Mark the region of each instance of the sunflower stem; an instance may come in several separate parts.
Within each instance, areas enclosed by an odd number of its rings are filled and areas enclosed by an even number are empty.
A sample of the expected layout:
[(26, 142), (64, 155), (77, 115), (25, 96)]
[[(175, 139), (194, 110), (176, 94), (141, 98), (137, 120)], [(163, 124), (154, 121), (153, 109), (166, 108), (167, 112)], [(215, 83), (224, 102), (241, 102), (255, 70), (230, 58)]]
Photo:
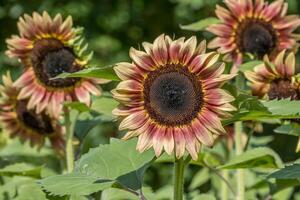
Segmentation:
[[(236, 155), (239, 155), (243, 153), (243, 146), (242, 139), (243, 125), (241, 121), (237, 121), (239, 122), (235, 122), (234, 127), (234, 131), (235, 131), (234, 135), (235, 139), (235, 143)], [(244, 177), (244, 173), (243, 169), (239, 169), (236, 171), (237, 179), (237, 183), (236, 187), (237, 191), (236, 199), (239, 200), (244, 200), (245, 198), (245, 188)], [(236, 86), (238, 90), (243, 89), (245, 80), (241, 73), (236, 78)]]
[[(228, 186), (226, 182), (224, 181), (223, 181), (221, 185), (221, 200), (228, 200)], [(222, 175), (224, 179), (225, 180), (228, 181), (229, 175), (229, 171), (227, 170), (223, 170), (222, 173)]]
[(65, 125), (66, 131), (66, 156), (67, 172), (69, 173), (73, 171), (74, 167), (74, 156), (73, 141), (74, 127), (75, 123), (72, 123), (70, 117), (70, 111), (68, 108), (64, 108)]
[(183, 159), (184, 158), (177, 159), (176, 157), (174, 165), (174, 200), (183, 200), (184, 180), (184, 173), (185, 163)]

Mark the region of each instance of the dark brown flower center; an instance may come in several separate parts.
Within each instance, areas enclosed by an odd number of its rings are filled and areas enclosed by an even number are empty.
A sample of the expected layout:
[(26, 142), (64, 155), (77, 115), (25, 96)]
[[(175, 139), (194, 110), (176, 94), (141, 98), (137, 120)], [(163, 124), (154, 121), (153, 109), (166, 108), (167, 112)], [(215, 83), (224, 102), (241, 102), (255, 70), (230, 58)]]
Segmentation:
[(16, 112), (17, 112), (18, 119), (21, 120), (24, 125), (38, 133), (42, 135), (50, 135), (55, 132), (54, 131), (53, 125), (52, 125), (50, 117), (44, 112), (38, 114), (33, 110), (28, 110), (26, 106), (27, 106), (27, 102), (26, 100), (22, 100), (17, 102)]
[(193, 74), (189, 72), (187, 68), (179, 65), (175, 65), (171, 64), (162, 67), (154, 71), (149, 73), (145, 81), (144, 86), (144, 94), (145, 106), (151, 118), (161, 124), (171, 126), (178, 125), (182, 125), (190, 123), (198, 114), (203, 104), (203, 94), (201, 84), (197, 77)]
[(277, 41), (277, 37), (272, 25), (261, 21), (256, 21), (251, 20), (253, 21), (247, 21), (243, 23), (237, 32), (239, 33), (237, 34), (238, 40), (238, 45), (241, 51), (245, 53), (251, 53), (255, 55), (259, 58), (261, 59), (266, 54), (270, 54), (276, 46)]
[(281, 99), (290, 98), (293, 100), (299, 100), (300, 98), (300, 96), (296, 89), (292, 86), (290, 80), (277, 80), (273, 82), (272, 82), (269, 89), (268, 94), (270, 100), (277, 99)]
[(32, 51), (31, 57), (31, 61), (36, 75), (39, 80), (40, 81), (47, 86), (56, 88), (60, 88), (69, 87), (74, 85), (81, 79), (77, 78), (53, 79), (51, 79), (55, 77), (60, 74), (64, 72), (68, 72), (70, 73), (75, 72), (80, 70), (80, 66), (75, 63), (75, 58), (74, 54), (71, 49), (66, 47), (59, 41), (55, 39), (41, 39), (36, 42)]

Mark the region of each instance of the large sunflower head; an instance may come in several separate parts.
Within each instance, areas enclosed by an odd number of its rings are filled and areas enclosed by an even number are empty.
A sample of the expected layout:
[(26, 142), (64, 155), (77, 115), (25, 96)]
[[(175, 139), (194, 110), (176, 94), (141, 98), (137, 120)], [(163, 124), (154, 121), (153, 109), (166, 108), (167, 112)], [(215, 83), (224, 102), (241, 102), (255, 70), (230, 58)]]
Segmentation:
[(192, 37), (187, 40), (180, 38), (176, 40), (172, 40), (169, 36), (161, 35), (152, 43), (143, 43), (144, 51), (142, 51), (131, 48), (129, 54), (133, 63), (120, 63), (115, 67), (115, 71), (122, 81), (119, 84), (112, 92), (114, 97), (122, 104), (112, 112), (121, 118), (120, 130), (128, 129), (128, 133), (123, 137), (126, 139), (138, 136), (137, 150), (142, 151), (153, 147), (157, 157), (164, 150), (170, 155), (175, 148), (176, 157), (179, 158), (183, 156), (186, 148), (193, 159), (197, 159), (198, 154), (201, 144), (209, 146), (213, 145), (215, 136), (222, 134), (226, 132), (222, 126), (221, 121), (222, 118), (228, 116), (228, 111), (233, 111), (235, 108), (228, 103), (235, 99), (220, 87), (224, 82), (230, 80), (235, 75), (223, 75), (224, 67), (224, 63), (217, 62), (219, 56), (216, 52), (206, 53), (206, 45), (205, 40), (198, 45), (195, 37)]
[(294, 77), (295, 73), (295, 57), (294, 53), (289, 53), (286, 57), (285, 50), (282, 50), (271, 63), (268, 58), (269, 57), (265, 57), (265, 62), (255, 67), (253, 71), (249, 71), (245, 72), (245, 77), (250, 81), (250, 85), (253, 94), (262, 98), (266, 98), (271, 100), (276, 99), (290, 98), (294, 100), (300, 99), (300, 94), (298, 89), (299, 85), (297, 79)]
[(225, 3), (229, 9), (217, 5), (216, 14), (221, 21), (221, 23), (212, 25), (207, 28), (207, 30), (218, 36), (209, 43), (208, 47), (213, 48), (217, 48), (220, 53), (228, 54), (236, 64), (241, 64), (244, 53), (250, 53), (260, 58), (267, 54), (270, 55), (274, 53), (276, 54), (284, 49), (290, 49), (295, 48), (296, 40), (292, 33), (300, 24), (300, 20), (298, 15), (286, 15), (288, 5), (282, 0), (277, 0), (270, 4), (262, 0), (238, 0), (224, 0)]
[(60, 126), (57, 120), (49, 115), (44, 111), (40, 113), (36, 113), (33, 109), (27, 109), (28, 100), (18, 100), (17, 98), (19, 90), (13, 86), (13, 83), (9, 73), (3, 76), (3, 85), (0, 85), (0, 120), (3, 131), (7, 132), (11, 138), (18, 137), (22, 142), (29, 141), (31, 146), (37, 146), (39, 150), (44, 145), (46, 137), (47, 139), (48, 137), (55, 151), (57, 151), (60, 155), (64, 155), (64, 147), (65, 143), (63, 135), (64, 131), (62, 126)]
[(22, 89), (18, 99), (25, 99), (31, 96), (28, 106), (30, 109), (36, 106), (39, 113), (47, 107), (51, 114), (58, 114), (62, 107), (61, 103), (65, 100), (77, 100), (89, 104), (90, 102), (90, 93), (96, 95), (100, 95), (100, 88), (96, 88), (96, 84), (105, 82), (104, 80), (100, 80), (77, 78), (52, 79), (63, 72), (73, 73), (86, 67), (92, 55), (85, 53), (87, 45), (83, 45), (83, 40), (80, 28), (73, 28), (72, 18), (70, 16), (64, 21), (59, 13), (52, 19), (46, 11), (41, 15), (35, 12), (30, 16), (25, 13), (24, 17), (20, 17), (18, 24), (19, 36), (13, 36), (7, 40), (8, 48), (7, 55), (11, 57), (15, 57), (19, 59), (25, 67), (25, 71), (15, 85), (17, 87)]

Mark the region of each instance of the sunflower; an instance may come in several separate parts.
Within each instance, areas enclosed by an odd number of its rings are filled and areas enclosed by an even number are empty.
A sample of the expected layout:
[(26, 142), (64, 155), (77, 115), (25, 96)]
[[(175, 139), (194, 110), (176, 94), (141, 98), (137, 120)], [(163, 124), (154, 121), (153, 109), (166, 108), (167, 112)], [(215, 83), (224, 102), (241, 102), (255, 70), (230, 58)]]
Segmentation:
[(7, 39), (8, 49), (6, 53), (9, 57), (15, 57), (19, 59), (24, 66), (24, 72), (20, 78), (14, 84), (15, 87), (21, 88), (18, 99), (25, 99), (30, 98), (28, 105), (28, 109), (36, 108), (38, 114), (48, 107), (49, 113), (55, 115), (59, 114), (62, 108), (62, 102), (66, 100), (69, 101), (79, 101), (89, 105), (90, 103), (90, 94), (97, 95), (101, 95), (101, 90), (96, 84), (108, 82), (104, 80), (79, 78), (52, 79), (63, 72), (73, 73), (86, 68), (92, 54), (86, 54), (85, 51), (88, 45), (83, 45), (83, 39), (80, 34), (82, 29), (78, 28), (76, 29), (72, 27), (72, 19), (70, 16), (64, 21), (59, 13), (52, 19), (46, 11), (41, 15), (34, 12), (32, 17), (26, 14), (20, 18), (18, 24), (19, 36), (13, 36), (9, 39)]
[(229, 115), (228, 111), (232, 111), (236, 109), (228, 102), (232, 102), (234, 98), (220, 87), (224, 82), (230, 80), (235, 75), (222, 75), (225, 67), (224, 63), (217, 62), (219, 56), (216, 52), (206, 53), (206, 45), (205, 40), (198, 45), (195, 36), (185, 41), (185, 38), (180, 38), (176, 40), (172, 40), (169, 36), (162, 35), (155, 39), (153, 44), (145, 42), (143, 44), (145, 51), (142, 51), (131, 48), (129, 54), (133, 62), (131, 63), (124, 62), (116, 64), (115, 71), (118, 76), (122, 80), (112, 92), (114, 98), (120, 102), (120, 106), (113, 111), (114, 115), (119, 116), (122, 120), (119, 127), (120, 130), (129, 130), (123, 139), (127, 139), (138, 136), (137, 150), (141, 152), (153, 147), (157, 157), (162, 153), (163, 149), (170, 155), (174, 149), (176, 157), (179, 158), (183, 156), (186, 149), (193, 159), (197, 159), (201, 144), (208, 146), (213, 146), (215, 137), (226, 132), (222, 126), (221, 119)]
[(51, 143), (51, 144), (55, 151), (62, 155), (64, 154), (64, 149), (65, 143), (63, 135), (64, 131), (63, 127), (59, 125), (58, 121), (54, 118), (50, 116), (44, 111), (38, 114), (33, 110), (27, 109), (28, 100), (18, 100), (17, 97), (20, 91), (20, 90), (13, 86), (13, 82), (11, 78), (9, 72), (7, 75), (3, 75), (3, 85), (0, 85), (0, 120), (3, 130), (7, 132), (11, 138), (20, 137), (21, 142), (30, 141), (30, 146), (37, 146), (39, 150), (44, 144), (47, 137)]
[(276, 99), (280, 99), (289, 98), (293, 100), (300, 100), (299, 85), (294, 77), (295, 73), (295, 57), (294, 53), (289, 53), (286, 57), (285, 50), (282, 50), (271, 63), (266, 55), (265, 62), (255, 67), (254, 66), (254, 71), (246, 71), (245, 74), (246, 78), (251, 82), (249, 84), (252, 90), (253, 95), (271, 100)]
[(279, 53), (282, 49), (291, 49), (295, 47), (296, 43), (296, 37), (292, 33), (300, 24), (300, 20), (298, 15), (286, 15), (288, 6), (283, 0), (277, 0), (270, 4), (269, 4), (263, 0), (256, 0), (254, 3), (253, 0), (224, 0), (225, 3), (229, 9), (217, 5), (216, 10), (216, 14), (222, 23), (210, 25), (207, 30), (218, 36), (208, 44), (208, 48), (218, 48), (219, 53), (227, 54), (235, 63), (233, 71), (236, 71), (236, 67), (243, 62), (243, 56), (247, 53), (255, 55), (260, 59), (266, 54), (270, 55)]

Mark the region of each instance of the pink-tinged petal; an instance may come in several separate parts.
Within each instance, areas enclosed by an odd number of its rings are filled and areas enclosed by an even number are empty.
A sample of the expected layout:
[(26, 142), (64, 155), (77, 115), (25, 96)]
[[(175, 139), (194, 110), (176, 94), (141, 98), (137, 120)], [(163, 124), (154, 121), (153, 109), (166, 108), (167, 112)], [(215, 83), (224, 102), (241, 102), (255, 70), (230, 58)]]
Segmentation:
[(139, 111), (132, 114), (123, 119), (123, 120), (120, 124), (119, 129), (122, 130), (127, 129), (132, 130), (140, 128), (145, 123), (148, 118), (148, 117), (145, 111), (143, 110), (141, 111)]
[(266, 93), (268, 93), (270, 86), (270, 84), (268, 83), (256, 83), (251, 85), (252, 93), (255, 96), (263, 97)]
[(217, 106), (213, 105), (207, 105), (207, 108), (212, 111), (216, 113), (218, 113), (219, 110), (229, 112), (238, 110), (235, 108), (235, 107), (228, 103), (225, 103), (225, 104)]
[(73, 17), (69, 16), (67, 18), (62, 24), (59, 28), (58, 33), (62, 35), (63, 35), (71, 31), (73, 24), (72, 18)]
[(218, 88), (214, 89), (211, 89), (206, 91), (204, 98), (204, 101), (209, 104), (214, 105), (221, 105), (225, 103), (231, 102), (235, 100), (235, 98), (226, 92), (222, 89)]
[(205, 54), (206, 52), (206, 48), (207, 44), (206, 40), (204, 40), (200, 42), (198, 46), (197, 46), (195, 51), (195, 55)]
[(264, 63), (259, 65), (255, 67), (254, 68), (254, 72), (260, 76), (261, 76), (266, 79), (269, 80), (275, 79), (277, 75), (277, 71), (276, 73), (271, 67)]
[(197, 46), (197, 40), (195, 36), (194, 36), (190, 38), (186, 41), (184, 43), (179, 53), (180, 57), (180, 60), (183, 65), (189, 64), (190, 60), (194, 54)]
[(280, 52), (277, 56), (274, 62), (276, 70), (282, 77), (285, 77), (285, 69), (284, 60), (285, 50), (284, 50)]
[(123, 140), (127, 140), (131, 138), (136, 137), (140, 135), (140, 132), (136, 130), (132, 131), (128, 131), (122, 138)]
[(118, 63), (116, 67), (114, 67), (114, 69), (118, 77), (122, 80), (134, 79), (138, 81), (140, 81), (144, 79), (143, 72), (137, 67), (133, 64), (125, 62), (120, 62), (122, 63)]
[(214, 24), (212, 25), (211, 25), (206, 29), (210, 32), (218, 36), (224, 37), (228, 37), (231, 36), (233, 30), (230, 26), (223, 24)]
[(42, 99), (40, 103), (36, 105), (36, 112), (39, 113), (40, 113), (46, 108), (49, 103), (52, 93), (50, 92), (46, 92), (43, 99)]
[(125, 105), (125, 106), (132, 107), (142, 106), (144, 104), (144, 100), (143, 100), (141, 95), (139, 94), (125, 94), (119, 93), (114, 90), (110, 92), (112, 93), (112, 94), (115, 99)]
[(244, 10), (243, 4), (241, 4), (245, 1), (244, 0), (240, 1), (232, 0), (224, 0), (224, 2), (228, 7), (233, 15), (242, 17), (242, 16), (246, 14)]
[(168, 155), (171, 155), (172, 151), (173, 153), (174, 145), (173, 130), (173, 128), (167, 128), (165, 132), (165, 133), (162, 143), (163, 141), (163, 145), (165, 150)]
[(225, 134), (226, 132), (226, 131), (223, 127), (220, 119), (215, 113), (206, 108), (204, 108), (199, 115), (198, 118), (202, 124), (206, 126), (209, 130), (215, 129), (216, 130), (215, 133), (218, 134)]
[(190, 127), (184, 126), (186, 127), (182, 127), (183, 134), (186, 142), (186, 148), (189, 153), (191, 156), (193, 160), (197, 160), (198, 158), (197, 146), (196, 141), (197, 143), (196, 138), (196, 136), (191, 132), (193, 131)]
[(154, 129), (147, 129), (139, 135), (137, 144), (136, 148), (139, 152), (143, 152), (148, 149), (153, 145), (152, 142), (153, 134), (152, 130)]
[(74, 92), (75, 90), (75, 94), (77, 98), (79, 101), (84, 103), (89, 106), (90, 104), (90, 96), (89, 92), (82, 87), (75, 87)]
[(160, 66), (161, 66), (165, 65), (168, 61), (168, 50), (164, 39), (165, 35), (163, 34), (156, 38), (153, 44), (153, 52), (155, 63)]
[(155, 152), (156, 157), (159, 157), (161, 155), (163, 148), (164, 143), (162, 142), (164, 139), (166, 131), (165, 127), (154, 127), (153, 140), (152, 140), (154, 152)]
[(279, 29), (281, 31), (286, 31), (291, 32), (297, 28), (299, 27), (300, 23), (300, 19), (298, 15), (291, 15), (287, 16), (283, 17), (285, 18), (281, 18), (273, 22), (273, 25), (274, 29)]
[(23, 87), (27, 85), (33, 81), (34, 77), (33, 71), (30, 69), (26, 70), (14, 83), (14, 87), (22, 88)]
[(145, 108), (143, 106), (130, 108), (124, 106), (120, 106), (116, 108), (112, 111), (113, 116), (114, 115), (117, 116), (127, 116), (136, 112), (141, 111)]
[(173, 63), (177, 64), (179, 61), (179, 56), (180, 58), (179, 52), (180, 52), (182, 47), (184, 43), (184, 38), (179, 38), (178, 40), (174, 40), (170, 45), (169, 52), (170, 61)]
[(235, 19), (228, 10), (223, 7), (222, 7), (218, 5), (216, 6), (216, 10), (215, 12), (218, 18), (222, 20), (224, 23), (229, 24), (233, 23), (235, 20)]
[(203, 124), (197, 119), (196, 119), (192, 122), (191, 126), (194, 132), (194, 133), (199, 141), (203, 144), (209, 147), (213, 146), (214, 142), (214, 139), (211, 132), (207, 130)]
[(58, 14), (54, 17), (51, 29), (53, 33), (54, 32), (57, 30), (58, 30), (58, 29), (62, 23), (63, 19), (62, 21), (62, 17), (61, 14)]
[(192, 73), (197, 73), (203, 69), (204, 68), (205, 68), (207, 63), (209, 59), (210, 58), (215, 57), (213, 56), (218, 55), (214, 52), (209, 52), (211, 53), (202, 54), (195, 57), (188, 66)]
[(144, 48), (147, 54), (152, 55), (153, 55), (153, 44), (148, 42), (143, 42), (142, 45)]
[(82, 84), (83, 87), (89, 92), (95, 96), (100, 96), (102, 92), (100, 88), (99, 88), (95, 85), (89, 81), (84, 81)]
[(288, 8), (288, 3), (287, 2), (283, 3), (283, 6), (282, 7), (280, 16), (283, 17), (287, 14)]
[(31, 96), (36, 89), (37, 87), (36, 83), (32, 83), (26, 86), (21, 89), (19, 94), (18, 95), (18, 100), (25, 99)]
[(6, 43), (16, 49), (23, 50), (28, 50), (32, 48), (33, 47), (33, 43), (32, 41), (25, 38), (21, 38), (17, 36), (14, 37), (6, 40)]
[(175, 154), (177, 159), (181, 158), (182, 157), (183, 157), (185, 150), (185, 142), (186, 142), (185, 140), (183, 131), (178, 127), (174, 127), (174, 131), (173, 136), (174, 134), (175, 148)]
[(264, 8), (265, 5), (264, 0), (256, 0), (255, 3), (254, 10), (253, 14), (255, 14), (252, 16), (256, 18), (259, 17)]
[(222, 75), (218, 76), (220, 77), (210, 79), (203, 81), (203, 88), (207, 90), (213, 88), (217, 87), (221, 87), (222, 85), (223, 84), (228, 81), (235, 77), (238, 74), (224, 74)]
[(284, 0), (277, 0), (275, 1), (265, 8), (263, 12), (262, 11), (261, 16), (265, 18), (267, 21), (271, 20), (280, 13), (284, 2)]
[(224, 72), (225, 68), (225, 63), (223, 63), (219, 62), (221, 63), (216, 63), (210, 66), (208, 65), (202, 70), (197, 74), (201, 77), (203, 78), (201, 79), (207, 80), (215, 78), (220, 77), (223, 72)]
[(129, 55), (136, 65), (145, 70), (150, 71), (154, 70), (156, 65), (155, 64), (151, 57), (147, 54), (145, 52), (139, 51), (133, 48), (130, 48)]
[(125, 80), (127, 81), (122, 81), (117, 85), (116, 90), (120, 92), (141, 92), (143, 89), (143, 85), (141, 83), (134, 80)]
[(44, 88), (40, 87), (38, 87), (33, 93), (31, 97), (30, 98), (29, 103), (28, 101), (27, 107), (29, 110), (34, 108), (37, 104), (39, 104), (44, 96), (46, 91), (45, 90)]
[(230, 42), (232, 42), (227, 38), (223, 38), (217, 37), (213, 39), (208, 43), (208, 48), (213, 49), (220, 47), (224, 45), (226, 45), (221, 41), (224, 41), (225, 40), (227, 44)]
[(245, 72), (244, 73), (245, 76), (249, 81), (254, 82), (264, 82), (265, 79), (263, 79), (265, 78), (256, 73), (252, 71), (247, 71)]
[(286, 76), (289, 77), (293, 77), (291, 76), (295, 75), (295, 55), (294, 53), (290, 53), (287, 57), (285, 61), (285, 68)]

